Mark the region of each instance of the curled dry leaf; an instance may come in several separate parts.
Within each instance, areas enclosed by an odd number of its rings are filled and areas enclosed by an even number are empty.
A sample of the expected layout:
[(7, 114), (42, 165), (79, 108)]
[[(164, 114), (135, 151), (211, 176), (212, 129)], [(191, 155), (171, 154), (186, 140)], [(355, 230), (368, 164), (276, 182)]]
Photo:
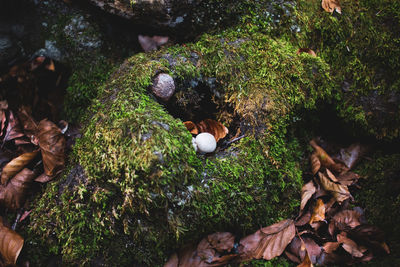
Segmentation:
[(184, 122), (183, 122), (189, 132), (196, 135), (200, 132), (199, 131), (196, 125), (196, 124), (191, 121), (186, 121)]
[(306, 53), (310, 55), (315, 57), (317, 56), (316, 54), (312, 49), (308, 48), (299, 48), (296, 53), (298, 55), (300, 55), (302, 53)]
[[(37, 124), (30, 114), (28, 112), (26, 107), (21, 107), (18, 112), (18, 118), (20, 119), (25, 135), (29, 137), (29, 138), (33, 138), (31, 137), (36, 134), (37, 126)], [(37, 145), (37, 142), (34, 144)]]
[(288, 246), (285, 252), (288, 257), (293, 261), (297, 263), (304, 261), (307, 253), (308, 255), (311, 263), (315, 264), (316, 263), (317, 263), (322, 251), (321, 247), (310, 237), (302, 237), (296, 236)]
[(0, 204), (10, 209), (15, 210), (20, 208), (24, 205), (29, 188), (32, 181), (36, 176), (34, 172), (26, 168), (25, 168), (14, 176), (6, 186), (0, 186)]
[(237, 254), (229, 253), (233, 248), (234, 244), (235, 236), (228, 232), (218, 232), (208, 236), (202, 240), (199, 244), (197, 248), (197, 254), (205, 263), (210, 264), (216, 265), (216, 264), (220, 265), (224, 265), (228, 263), (232, 259), (237, 257)]
[(197, 124), (197, 126), (199, 130), (199, 132), (207, 132), (213, 135), (215, 138), (217, 142), (221, 139), (225, 137), (229, 132), (229, 130), (222, 124), (221, 123), (211, 119), (205, 119)]
[(315, 154), (312, 158), (313, 173), (316, 174), (314, 172), (316, 168), (317, 167), (314, 167), (313, 161), (315, 161), (315, 157), (319, 158), (320, 163), (323, 167), (327, 168), (335, 172), (340, 173), (347, 170), (347, 168), (343, 165), (335, 162), (327, 153), (327, 152), (316, 143), (315, 140), (310, 140), (310, 145), (314, 148)]
[(15, 264), (22, 248), (23, 246), (24, 240), (19, 234), (5, 226), (3, 222), (2, 218), (0, 218), (0, 252), (3, 258), (7, 264)]
[(302, 211), (306, 205), (308, 201), (316, 191), (316, 188), (312, 180), (311, 180), (302, 187), (301, 200), (300, 211)]
[(323, 245), (323, 247), (324, 251), (329, 254), (334, 252), (335, 251), (339, 248), (340, 244), (339, 242), (328, 242)]
[(323, 190), (329, 191), (336, 200), (337, 202), (341, 203), (345, 200), (351, 197), (348, 187), (341, 184), (336, 183), (332, 181), (322, 173), (320, 171), (319, 174), (319, 179), (321, 186), (325, 189)]
[(328, 12), (333, 13), (335, 11), (341, 14), (341, 8), (339, 0), (322, 0), (322, 2), (321, 4), (323, 9)]
[(347, 173), (343, 173), (338, 176), (337, 179), (342, 185), (348, 186), (352, 185), (357, 182), (360, 177), (359, 175), (353, 172), (345, 172)]
[(360, 159), (362, 155), (367, 151), (366, 147), (361, 145), (361, 144), (356, 143), (351, 145), (347, 148), (344, 148), (340, 149), (339, 157), (334, 158), (342, 162), (350, 169), (352, 169)]
[(318, 171), (319, 171), (321, 167), (321, 163), (318, 156), (317, 152), (314, 152), (311, 156), (310, 158), (311, 162), (312, 172), (314, 176)]
[(8, 120), (7, 128), (5, 134), (3, 138), (3, 143), (20, 137), (24, 136), (24, 134), (21, 129), (20, 126), (19, 122), (15, 116), (14, 115), (12, 111), (8, 111), (8, 117), (7, 122)]
[(299, 267), (313, 267), (313, 265), (307, 252), (306, 253), (305, 257), (302, 263), (296, 266)]
[(358, 246), (354, 241), (348, 238), (346, 232), (341, 232), (341, 233), (337, 235), (337, 241), (342, 244), (343, 249), (353, 256), (353, 257), (360, 258), (364, 256), (364, 252), (365, 252), (368, 250), (364, 247)]
[(53, 177), (57, 175), (63, 169), (65, 161), (65, 139), (60, 130), (54, 123), (48, 120), (42, 120), (39, 124), (37, 130), (37, 137), (39, 142), (39, 146), (41, 150), (42, 157), (43, 159), (44, 171), (47, 176)]
[(158, 48), (159, 47), (167, 43), (169, 39), (169, 37), (165, 36), (157, 36), (149, 37), (151, 36), (138, 35), (138, 39), (139, 43), (144, 51), (147, 52), (157, 50)]
[(317, 199), (317, 201), (314, 207), (313, 212), (309, 223), (311, 226), (314, 222), (325, 221), (325, 210), (326, 212), (324, 201), (323, 203), (322, 199)]
[(343, 210), (334, 215), (329, 225), (328, 229), (330, 234), (333, 236), (336, 231), (341, 231), (354, 228), (360, 225), (361, 214), (358, 212), (354, 210)]
[(12, 177), (19, 172), (29, 163), (35, 158), (38, 152), (39, 151), (34, 151), (32, 152), (28, 152), (21, 155), (15, 158), (4, 166), (4, 167), (1, 174), (1, 183), (5, 186), (11, 177)]
[(264, 259), (269, 260), (282, 254), (288, 244), (291, 242), (295, 235), (295, 226), (293, 220), (288, 219), (267, 227), (261, 229), (257, 231), (253, 234), (243, 238), (240, 240), (239, 253), (242, 260), (257, 259)]

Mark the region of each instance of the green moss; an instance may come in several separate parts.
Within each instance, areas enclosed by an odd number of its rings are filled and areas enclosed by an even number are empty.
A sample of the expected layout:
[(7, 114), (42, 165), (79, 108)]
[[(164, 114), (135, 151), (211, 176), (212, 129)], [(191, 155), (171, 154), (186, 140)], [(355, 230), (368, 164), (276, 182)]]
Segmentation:
[(346, 0), (340, 1), (342, 9), (342, 14), (334, 13), (333, 15), (323, 10), (319, 0), (308, 1), (298, 0), (295, 12), (297, 23), (301, 30), (300, 33), (290, 34), (300, 47), (308, 47), (314, 49), (318, 55), (330, 65), (331, 73), (336, 85), (340, 88), (341, 99), (337, 104), (338, 113), (356, 128), (361, 126), (366, 132), (379, 138), (392, 139), (399, 136), (400, 116), (399, 100), (400, 66), (399, 58), (400, 50), (400, 3), (387, 0), (379, 0), (357, 1)]

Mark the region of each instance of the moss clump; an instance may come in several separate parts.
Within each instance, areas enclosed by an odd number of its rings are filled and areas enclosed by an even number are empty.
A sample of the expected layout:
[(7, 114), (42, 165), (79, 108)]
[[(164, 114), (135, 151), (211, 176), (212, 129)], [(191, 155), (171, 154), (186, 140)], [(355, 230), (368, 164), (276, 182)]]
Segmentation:
[(380, 0), (356, 1), (346, 0), (340, 1), (342, 9), (342, 14), (334, 13), (333, 15), (323, 10), (319, 0), (298, 0), (295, 10), (296, 21), (301, 31), (295, 34), (290, 34), (298, 43), (300, 47), (309, 47), (315, 50), (319, 56), (325, 60), (331, 67), (331, 74), (340, 90), (341, 94), (341, 99), (337, 104), (338, 113), (346, 120), (353, 124), (355, 128), (360, 126), (369, 134), (379, 138), (392, 139), (399, 136), (400, 118), (400, 109), (399, 105), (400, 95), (400, 63), (399, 59), (400, 49), (400, 1)]
[[(185, 242), (197, 240), (205, 234), (220, 230), (230, 230), (240, 234), (246, 234), (260, 227), (291, 216), (298, 203), (301, 184), (301, 170), (298, 162), (303, 150), (294, 136), (287, 132), (288, 127), (300, 114), (295, 114), (300, 110), (315, 108), (317, 101), (333, 98), (333, 93), (327, 65), (319, 58), (306, 55), (296, 55), (296, 48), (285, 41), (258, 33), (239, 33), (234, 29), (218, 35), (205, 35), (196, 43), (181, 47), (172, 47), (147, 55), (139, 54), (127, 60), (100, 90), (100, 97), (93, 105), (82, 137), (75, 147), (72, 162), (76, 166), (61, 179), (48, 186), (32, 212), (29, 230), (32, 235), (46, 241), (50, 250), (62, 255), (65, 264), (86, 264), (99, 260), (124, 266), (131, 264), (161, 265), (171, 252)], [(191, 144), (191, 137), (180, 120), (171, 116), (147, 91), (156, 72), (170, 73), (177, 83), (177, 94), (184, 98), (194, 90), (184, 85), (200, 81), (206, 84), (213, 79), (213, 100), (219, 108), (215, 115), (232, 128), (238, 123), (247, 136), (215, 156), (205, 157), (196, 155)]]

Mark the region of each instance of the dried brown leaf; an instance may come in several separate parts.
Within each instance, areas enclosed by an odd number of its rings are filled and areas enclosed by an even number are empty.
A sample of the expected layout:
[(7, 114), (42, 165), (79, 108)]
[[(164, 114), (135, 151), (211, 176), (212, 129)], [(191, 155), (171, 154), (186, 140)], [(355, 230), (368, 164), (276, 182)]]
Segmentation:
[(207, 132), (213, 135), (215, 138), (217, 142), (221, 139), (225, 137), (229, 132), (229, 130), (222, 124), (221, 123), (211, 119), (206, 119), (202, 121), (198, 123), (197, 122), (197, 127), (199, 130), (199, 132)]
[(302, 263), (296, 266), (299, 267), (313, 267), (313, 264), (312, 264), (308, 254), (307, 251), (304, 259)]
[(0, 218), (0, 252), (3, 258), (7, 264), (15, 264), (22, 248), (23, 247), (24, 239), (17, 233), (4, 225), (3, 222), (2, 218)]
[(306, 205), (308, 201), (316, 191), (316, 188), (312, 180), (311, 180), (302, 187), (301, 200), (300, 211), (302, 211)]
[(7, 128), (5, 132), (5, 134), (3, 138), (3, 143), (14, 139), (17, 138), (24, 136), (24, 134), (21, 129), (19, 122), (15, 116), (14, 115), (12, 111), (8, 111), (7, 122), (8, 120)]
[(318, 156), (317, 152), (314, 152), (311, 156), (310, 158), (311, 162), (312, 172), (314, 176), (318, 171), (319, 171), (321, 167), (321, 163)]
[(311, 225), (315, 222), (324, 221), (325, 219), (325, 205), (322, 199), (317, 199), (317, 201), (314, 207), (312, 215), (310, 220), (309, 223)]
[(273, 258), (282, 254), (288, 244), (291, 242), (295, 235), (295, 228), (293, 220), (288, 219), (267, 227), (261, 229), (257, 231), (253, 234), (243, 238), (240, 241), (239, 253), (242, 260), (251, 259), (259, 259), (263, 258), (264, 259), (269, 260)]
[(320, 172), (319, 173), (319, 180), (321, 185), (325, 190), (330, 192), (337, 202), (341, 203), (345, 200), (349, 198), (351, 196), (347, 186), (331, 181), (327, 176)]
[(197, 128), (196, 124), (191, 121), (186, 121), (184, 122), (183, 122), (189, 132), (193, 134), (197, 135), (199, 132)]
[[(32, 117), (27, 110), (27, 108), (23, 106), (23, 107), (20, 108), (17, 114), (18, 114), (18, 117), (21, 122), (25, 135), (29, 137), (29, 138), (33, 138), (31, 137), (36, 134), (37, 128), (37, 124), (35, 120)], [(37, 145), (37, 144), (38, 143), (34, 144)]]
[(329, 254), (334, 252), (335, 251), (339, 248), (340, 244), (339, 242), (328, 242), (323, 245), (323, 247), (324, 251)]
[(179, 265), (179, 259), (177, 253), (174, 253), (164, 265), (164, 267), (178, 267)]
[(26, 168), (15, 175), (9, 182), (6, 186), (0, 186), (0, 204), (10, 209), (15, 210), (20, 208), (24, 205), (30, 185), (32, 181), (36, 176), (34, 172)]
[(4, 166), (4, 167), (1, 174), (1, 184), (6, 185), (10, 178), (17, 174), (19, 172), (29, 163), (35, 158), (38, 152), (39, 151), (34, 151), (32, 152), (28, 152), (21, 155), (15, 158)]
[(343, 185), (348, 186), (352, 185), (357, 182), (360, 177), (359, 175), (353, 172), (347, 172), (340, 174), (337, 178), (337, 180)]
[[(335, 172), (340, 173), (347, 170), (347, 169), (344, 165), (336, 163), (327, 153), (326, 151), (317, 144), (315, 140), (310, 140), (310, 145), (314, 148), (315, 154), (316, 155), (312, 157), (315, 158), (315, 156), (319, 159), (321, 166), (322, 166), (331, 170)], [(313, 166), (313, 174), (315, 170)]]
[(336, 231), (336, 230), (340, 231), (354, 228), (360, 225), (362, 223), (360, 222), (361, 214), (360, 213), (354, 210), (345, 210), (338, 212), (332, 219), (329, 225), (329, 233), (333, 236)]
[(59, 128), (53, 123), (48, 120), (42, 120), (39, 124), (37, 130), (37, 136), (42, 155), (45, 174), (51, 177), (56, 176), (63, 169), (65, 161), (65, 139)]
[(348, 231), (349, 237), (357, 243), (367, 247), (372, 250), (373, 253), (384, 254), (389, 254), (390, 252), (389, 248), (385, 242), (384, 232), (377, 227), (372, 225), (359, 225), (354, 228)]
[(337, 235), (337, 241), (342, 244), (343, 249), (353, 256), (353, 257), (360, 258), (364, 256), (364, 251), (365, 253), (367, 249), (364, 247), (359, 246), (352, 240), (348, 238), (346, 232), (341, 232), (341, 233)]
[(342, 162), (350, 169), (352, 169), (360, 159), (365, 153), (367, 151), (367, 147), (362, 145), (358, 143), (350, 145), (348, 148), (344, 148), (340, 149), (340, 154), (336, 157), (334, 158), (341, 162)]
[(321, 4), (323, 9), (328, 12), (333, 13), (335, 11), (341, 14), (341, 8), (339, 0), (322, 0), (322, 2)]

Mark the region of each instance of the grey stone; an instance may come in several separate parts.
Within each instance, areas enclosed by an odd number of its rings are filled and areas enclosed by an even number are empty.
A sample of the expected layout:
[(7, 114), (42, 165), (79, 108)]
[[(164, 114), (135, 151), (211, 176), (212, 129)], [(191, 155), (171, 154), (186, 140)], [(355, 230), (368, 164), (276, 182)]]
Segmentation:
[(151, 89), (154, 95), (163, 100), (164, 101), (168, 101), (175, 91), (175, 84), (173, 79), (170, 75), (163, 73), (159, 73), (156, 77), (153, 82)]

